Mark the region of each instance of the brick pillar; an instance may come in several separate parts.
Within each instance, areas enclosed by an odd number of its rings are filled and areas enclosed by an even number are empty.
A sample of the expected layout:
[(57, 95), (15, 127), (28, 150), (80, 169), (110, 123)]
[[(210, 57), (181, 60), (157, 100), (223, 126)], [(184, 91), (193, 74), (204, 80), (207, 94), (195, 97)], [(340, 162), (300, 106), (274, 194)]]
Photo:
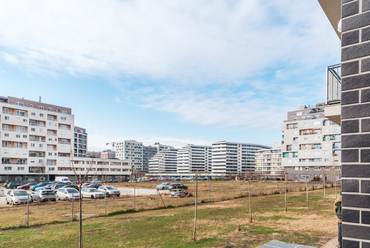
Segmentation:
[(342, 0), (342, 97), (341, 101), (342, 133), (342, 189), (343, 195), (342, 200), (343, 214), (342, 218), (343, 222), (343, 247), (353, 247), (370, 248), (370, 0)]

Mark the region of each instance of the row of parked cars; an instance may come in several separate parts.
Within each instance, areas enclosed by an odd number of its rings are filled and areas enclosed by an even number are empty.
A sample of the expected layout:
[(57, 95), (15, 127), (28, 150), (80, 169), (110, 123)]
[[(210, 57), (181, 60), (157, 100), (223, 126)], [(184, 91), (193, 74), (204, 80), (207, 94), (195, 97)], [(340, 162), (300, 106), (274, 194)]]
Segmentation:
[(161, 184), (156, 186), (156, 189), (159, 190), (169, 190), (180, 189), (187, 190), (188, 188), (187, 186), (180, 183), (163, 183)]
[[(79, 199), (81, 193), (82, 197), (95, 199), (96, 198), (102, 198), (112, 196), (120, 197), (120, 191), (116, 188), (112, 186), (103, 185), (95, 183), (84, 183), (80, 189), (79, 185), (71, 185), (67, 183), (61, 182), (42, 182), (38, 184), (30, 183), (23, 185), (18, 186), (19, 189), (9, 190), (6, 195), (6, 203), (14, 205), (15, 204), (25, 204), (23, 203), (38, 201), (38, 202), (47, 201), (66, 200)], [(35, 191), (30, 194), (27, 193), (26, 188)]]

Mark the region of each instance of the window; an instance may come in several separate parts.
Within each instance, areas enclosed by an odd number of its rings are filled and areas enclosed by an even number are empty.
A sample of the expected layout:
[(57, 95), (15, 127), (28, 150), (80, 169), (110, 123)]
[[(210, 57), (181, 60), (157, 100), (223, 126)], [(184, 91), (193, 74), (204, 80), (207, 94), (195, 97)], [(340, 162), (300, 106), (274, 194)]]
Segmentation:
[(9, 116), (4, 116), (5, 121), (6, 120), (9, 120)]
[(309, 167), (305, 167), (305, 171), (309, 171)]
[(16, 138), (20, 138), (20, 135), (16, 135)]
[(9, 137), (9, 133), (4, 133), (4, 137)]
[(308, 180), (309, 179), (309, 175), (307, 174), (300, 174), (300, 179), (303, 180)]
[(27, 119), (23, 119), (23, 122), (27, 123), (28, 122)]
[(4, 167), (4, 170), (12, 170), (12, 167)]
[(49, 167), (49, 171), (54, 171), (56, 169), (53, 167)]
[(52, 108), (48, 108), (48, 111), (52, 111)]
[(68, 114), (68, 112), (64, 110), (62, 110), (61, 113), (66, 114)]
[(44, 114), (40, 113), (39, 115), (40, 117), (44, 117)]
[(20, 106), (24, 106), (24, 103), (22, 102), (16, 102), (16, 105)]
[(31, 128), (31, 132), (32, 130), (34, 133), (35, 129), (36, 128)]
[(31, 116), (35, 116), (35, 112), (31, 112)]
[(48, 153), (48, 156), (52, 156), (52, 153)]
[(42, 106), (38, 106), (40, 107), (38, 108), (43, 110), (45, 108)]
[(66, 119), (66, 117), (61, 117), (61, 120), (65, 121)]
[(35, 147), (35, 144), (33, 143), (31, 143), (31, 147)]
[(18, 167), (18, 169), (17, 167), (18, 171), (24, 171), (25, 167)]
[(39, 147), (42, 148), (43, 148), (43, 144), (39, 144)]
[(39, 132), (43, 132), (43, 129), (41, 128), (40, 127)]

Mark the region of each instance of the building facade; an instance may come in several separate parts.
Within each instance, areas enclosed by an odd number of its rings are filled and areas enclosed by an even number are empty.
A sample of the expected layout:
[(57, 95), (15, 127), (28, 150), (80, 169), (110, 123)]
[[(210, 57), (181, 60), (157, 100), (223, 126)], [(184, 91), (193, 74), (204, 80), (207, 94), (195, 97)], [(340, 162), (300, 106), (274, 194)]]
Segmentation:
[[(39, 102), (11, 97), (0, 97), (0, 124), (1, 128), (0, 135), (1, 146), (0, 153), (1, 164), (0, 169), (0, 180), (13, 180), (22, 181), (30, 177), (38, 178), (48, 176), (51, 181), (57, 175), (68, 175), (71, 173), (66, 173), (67, 169), (71, 167), (70, 161), (74, 156), (74, 119), (71, 108), (64, 107), (43, 103), (39, 99)], [(130, 160), (125, 160), (125, 163), (129, 164)], [(77, 157), (75, 159), (86, 159)]]
[(105, 149), (107, 150), (103, 150), (101, 153), (101, 158), (106, 159), (115, 159), (116, 155), (115, 151), (113, 151), (110, 149)]
[(159, 152), (166, 149), (174, 149), (174, 147), (172, 146), (160, 144), (159, 142), (155, 142), (153, 145), (145, 146), (143, 146), (143, 165), (144, 171), (149, 171), (149, 160), (155, 155)]
[(155, 155), (149, 160), (149, 173), (152, 174), (161, 174), (159, 173), (176, 174), (177, 172), (177, 153), (178, 149), (166, 149), (159, 152)]
[(299, 110), (292, 111), (288, 112), (287, 120), (283, 122), (282, 127), (283, 136), (282, 149), (282, 164), (288, 180), (301, 181), (323, 180), (323, 176), (328, 181), (333, 182), (340, 177), (341, 159), (341, 127), (324, 116), (325, 103), (319, 103), (314, 107), (300, 106)]
[(177, 174), (192, 174), (197, 172), (204, 173), (211, 172), (212, 158), (212, 152), (211, 146), (197, 146), (190, 144), (183, 147), (177, 152)]
[(274, 142), (273, 147), (272, 149), (262, 149), (257, 151), (256, 156), (256, 174), (264, 178), (274, 179), (279, 178), (284, 178), (284, 171), (282, 167), (282, 161), (281, 142)]
[(212, 142), (212, 174), (238, 175), (243, 173), (254, 172), (255, 170), (255, 156), (258, 150), (263, 149), (270, 149), (271, 147), (266, 146), (257, 144), (253, 144), (241, 143), (222, 141)]
[(79, 127), (75, 126), (74, 129), (74, 157), (86, 157), (87, 153), (87, 136), (86, 129)]
[(138, 171), (146, 171), (144, 170), (143, 161), (143, 144), (142, 142), (138, 142), (134, 140), (123, 140), (125, 141), (120, 141), (115, 143), (116, 145), (116, 159), (127, 160), (127, 159), (131, 160), (131, 165), (134, 167), (132, 168)]

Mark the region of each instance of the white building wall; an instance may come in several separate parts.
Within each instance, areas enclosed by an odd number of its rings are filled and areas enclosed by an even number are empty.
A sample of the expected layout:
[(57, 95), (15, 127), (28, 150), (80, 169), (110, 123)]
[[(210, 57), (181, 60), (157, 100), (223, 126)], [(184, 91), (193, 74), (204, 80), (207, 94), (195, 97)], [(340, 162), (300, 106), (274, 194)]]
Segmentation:
[(177, 156), (177, 174), (185, 174), (194, 173), (198, 171), (199, 173), (204, 172), (208, 172), (211, 159), (211, 147), (207, 146), (197, 146), (189, 144), (178, 151)]
[(139, 171), (144, 171), (143, 160), (143, 144), (142, 142), (138, 142), (134, 140), (126, 140), (122, 141), (116, 142), (116, 158), (121, 159), (128, 159), (132, 161), (132, 164), (133, 168), (138, 170)]
[(168, 149), (164, 150), (161, 150), (163, 151), (157, 153), (153, 158), (149, 160), (149, 173), (153, 174), (154, 173), (177, 173), (177, 153), (178, 149)]
[(256, 155), (256, 172), (262, 176), (264, 178), (284, 178), (284, 171), (281, 165), (282, 159), (281, 146), (281, 142), (274, 142), (273, 148), (271, 149), (263, 149), (258, 151)]

